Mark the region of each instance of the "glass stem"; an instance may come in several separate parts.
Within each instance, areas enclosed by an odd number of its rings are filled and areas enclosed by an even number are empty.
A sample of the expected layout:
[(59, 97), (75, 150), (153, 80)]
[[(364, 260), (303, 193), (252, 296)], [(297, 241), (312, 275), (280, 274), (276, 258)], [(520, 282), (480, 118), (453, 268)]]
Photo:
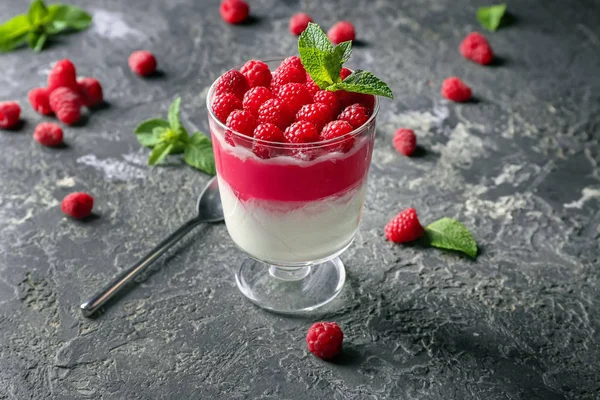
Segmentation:
[(296, 267), (282, 267), (274, 265), (269, 265), (269, 274), (273, 277), (280, 280), (287, 281), (295, 281), (300, 280), (306, 277), (310, 272), (312, 266)]

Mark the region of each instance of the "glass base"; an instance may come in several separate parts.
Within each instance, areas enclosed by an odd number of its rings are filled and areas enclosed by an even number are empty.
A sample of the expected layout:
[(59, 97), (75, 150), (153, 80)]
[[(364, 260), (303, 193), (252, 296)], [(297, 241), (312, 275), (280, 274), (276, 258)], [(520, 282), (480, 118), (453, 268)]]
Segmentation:
[(250, 300), (258, 306), (274, 312), (290, 314), (312, 311), (326, 304), (335, 298), (342, 290), (346, 276), (345, 270), (339, 256), (325, 262), (299, 267), (285, 267), (267, 264), (254, 259), (247, 259), (236, 272), (235, 276), (237, 285), (243, 294)]

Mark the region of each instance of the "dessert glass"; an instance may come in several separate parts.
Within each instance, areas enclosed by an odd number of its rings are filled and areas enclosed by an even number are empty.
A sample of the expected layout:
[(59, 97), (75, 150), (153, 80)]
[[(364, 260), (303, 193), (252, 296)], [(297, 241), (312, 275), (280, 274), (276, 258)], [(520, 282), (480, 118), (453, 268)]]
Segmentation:
[[(235, 269), (236, 282), (243, 295), (259, 306), (275, 312), (294, 313), (310, 311), (326, 304), (339, 294), (345, 282), (345, 270), (339, 255), (350, 246), (358, 230), (375, 136), (375, 123), (379, 106), (376, 98), (372, 114), (363, 126), (340, 138), (315, 143), (299, 144), (267, 142), (249, 137), (228, 128), (213, 114), (212, 105), (215, 83), (207, 94), (207, 107), (221, 199), (228, 231), (235, 244), (250, 257)], [(274, 70), (281, 58), (265, 62)]]

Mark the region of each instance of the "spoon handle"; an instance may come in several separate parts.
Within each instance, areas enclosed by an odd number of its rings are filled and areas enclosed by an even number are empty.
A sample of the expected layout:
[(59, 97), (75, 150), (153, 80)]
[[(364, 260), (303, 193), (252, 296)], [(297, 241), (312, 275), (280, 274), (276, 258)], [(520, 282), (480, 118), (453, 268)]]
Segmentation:
[(200, 216), (190, 220), (185, 223), (168, 237), (161, 242), (151, 251), (144, 257), (128, 269), (124, 271), (118, 276), (113, 281), (83, 303), (80, 306), (81, 311), (84, 316), (88, 317), (93, 314), (110, 299), (118, 293), (151, 265), (156, 260), (189, 232), (204, 221)]

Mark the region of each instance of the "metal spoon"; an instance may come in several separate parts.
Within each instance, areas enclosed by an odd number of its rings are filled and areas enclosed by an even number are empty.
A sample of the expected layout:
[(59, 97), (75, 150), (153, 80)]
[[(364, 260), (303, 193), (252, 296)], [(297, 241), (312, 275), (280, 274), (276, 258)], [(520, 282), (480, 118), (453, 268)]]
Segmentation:
[(218, 183), (215, 177), (208, 182), (208, 183), (198, 198), (197, 203), (197, 216), (183, 224), (183, 225), (155, 247), (152, 251), (131, 267), (123, 272), (108, 285), (79, 306), (84, 316), (88, 317), (93, 314), (110, 299), (122, 290), (127, 284), (131, 282), (151, 265), (156, 260), (189, 232), (201, 223), (213, 223), (220, 222), (224, 219), (219, 193)]

